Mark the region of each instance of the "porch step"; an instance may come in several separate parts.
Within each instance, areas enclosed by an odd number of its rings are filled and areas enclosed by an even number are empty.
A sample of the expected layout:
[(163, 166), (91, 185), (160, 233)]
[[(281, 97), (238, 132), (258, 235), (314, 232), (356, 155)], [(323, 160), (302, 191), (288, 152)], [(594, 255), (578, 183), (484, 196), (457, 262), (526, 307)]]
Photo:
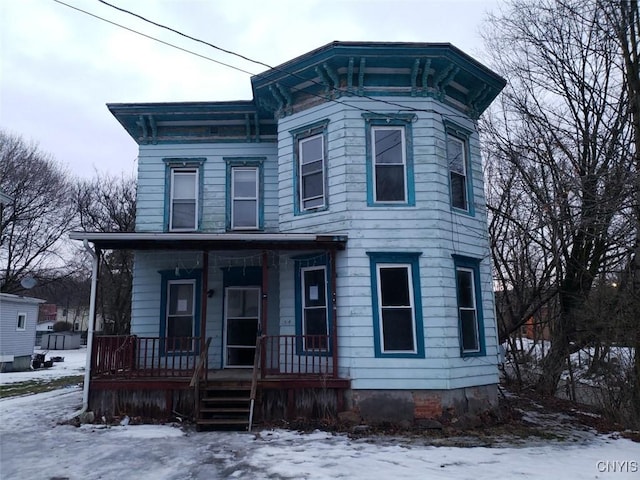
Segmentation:
[(251, 383), (242, 381), (223, 381), (213, 382), (209, 381), (206, 386), (202, 387), (199, 402), (199, 412), (197, 423), (198, 430), (204, 429), (235, 430), (247, 430), (249, 420)]

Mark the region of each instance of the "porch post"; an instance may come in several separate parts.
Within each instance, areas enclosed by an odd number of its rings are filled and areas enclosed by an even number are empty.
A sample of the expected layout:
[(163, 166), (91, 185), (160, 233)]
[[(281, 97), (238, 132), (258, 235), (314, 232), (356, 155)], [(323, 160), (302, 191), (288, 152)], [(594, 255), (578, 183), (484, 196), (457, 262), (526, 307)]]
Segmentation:
[(208, 290), (209, 260), (209, 252), (205, 250), (202, 253), (203, 268), (202, 269), (202, 277), (201, 306), (200, 331), (200, 353), (202, 354), (206, 346), (206, 328), (207, 308), (208, 298), (207, 294)]
[(331, 275), (331, 291), (332, 313), (332, 328), (331, 330), (332, 346), (333, 379), (338, 377), (338, 353), (337, 330), (337, 309), (336, 286), (337, 273), (336, 272), (336, 249), (329, 250)]
[[(267, 323), (268, 301), (268, 255), (266, 249), (262, 253), (262, 298), (261, 319), (261, 323), (258, 334), (262, 336), (267, 335)], [(266, 363), (266, 348), (265, 350), (266, 343), (261, 340), (262, 344), (260, 350), (260, 364), (261, 378), (264, 378)]]

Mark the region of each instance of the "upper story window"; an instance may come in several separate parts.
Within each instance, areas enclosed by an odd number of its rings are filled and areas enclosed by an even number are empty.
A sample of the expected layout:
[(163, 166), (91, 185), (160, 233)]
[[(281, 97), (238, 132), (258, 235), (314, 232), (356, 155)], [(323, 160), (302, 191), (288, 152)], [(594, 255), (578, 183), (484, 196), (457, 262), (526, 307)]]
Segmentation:
[(227, 181), (227, 230), (255, 230), (263, 228), (263, 215), (264, 211), (263, 202), (263, 167), (264, 157), (225, 157)]
[(374, 323), (374, 333), (375, 351), (377, 357), (424, 357), (424, 339), (418, 263), (419, 253), (386, 253), (368, 252), (370, 259), (372, 287), (372, 303)]
[(449, 172), (451, 203), (453, 208), (473, 214), (473, 202), (468, 151), (468, 142), (469, 132), (446, 121), (447, 147), (447, 160)]
[(370, 114), (363, 114), (366, 123), (367, 167), (367, 202), (369, 206), (415, 206), (415, 198), (412, 145), (412, 132), (411, 123), (416, 116), (409, 114)]
[(321, 122), (291, 131), (294, 141), (294, 152), (295, 168), (294, 185), (296, 198), (294, 210), (296, 214), (311, 212), (324, 209), (328, 207), (327, 192), (327, 131), (328, 119)]
[(197, 231), (200, 227), (200, 222), (202, 205), (202, 164), (205, 159), (164, 159), (167, 170), (165, 184), (165, 206), (166, 230), (171, 231)]

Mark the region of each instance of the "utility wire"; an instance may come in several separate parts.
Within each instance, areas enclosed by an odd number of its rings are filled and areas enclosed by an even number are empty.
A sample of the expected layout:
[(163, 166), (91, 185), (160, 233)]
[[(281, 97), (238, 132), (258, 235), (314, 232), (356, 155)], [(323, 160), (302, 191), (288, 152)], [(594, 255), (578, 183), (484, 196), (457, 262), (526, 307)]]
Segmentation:
[[(141, 15), (109, 3), (104, 0), (97, 0), (101, 3), (122, 12), (133, 16), (153, 25), (170, 31), (186, 38), (203, 44), (220, 51), (237, 57), (249, 62), (298, 78), (304, 81), (309, 81), (318, 86), (324, 86), (313, 79), (308, 79), (295, 72), (288, 71), (279, 67), (275, 67), (263, 62), (221, 47), (206, 41), (189, 35), (175, 29), (151, 20)], [(449, 114), (445, 114), (432, 109), (421, 109), (404, 105), (399, 103), (372, 97), (358, 92), (352, 92), (355, 96), (377, 102), (400, 108), (404, 111), (431, 113), (436, 113), (448, 117), (458, 117), (468, 119), (468, 117), (461, 115)], [(291, 88), (295, 91), (301, 91), (328, 101), (333, 101), (340, 104), (346, 105), (344, 102), (311, 92), (307, 90), (299, 88)], [(356, 109), (370, 113), (377, 113), (370, 110), (355, 106)], [(348, 106), (354, 108), (353, 104)]]
[(209, 57), (176, 45), (170, 43), (160, 39), (140, 32), (89, 12), (80, 8), (71, 5), (59, 0), (52, 0), (55, 2), (103, 21), (141, 36), (158, 42), (176, 49), (196, 56), (213, 62), (220, 65), (230, 68), (249, 75), (256, 75), (253, 73), (248, 71), (227, 63), (222, 62)]

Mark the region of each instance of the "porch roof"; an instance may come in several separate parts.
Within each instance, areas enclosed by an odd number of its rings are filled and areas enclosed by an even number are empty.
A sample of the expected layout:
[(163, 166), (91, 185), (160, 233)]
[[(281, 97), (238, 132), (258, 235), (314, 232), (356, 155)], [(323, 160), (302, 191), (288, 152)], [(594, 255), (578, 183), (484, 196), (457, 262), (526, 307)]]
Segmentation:
[(70, 239), (91, 242), (97, 249), (106, 250), (195, 250), (199, 251), (222, 250), (300, 250), (315, 249), (344, 250), (348, 239), (347, 235), (323, 234), (277, 233), (154, 233), (132, 232), (123, 233), (85, 232), (71, 232)]

